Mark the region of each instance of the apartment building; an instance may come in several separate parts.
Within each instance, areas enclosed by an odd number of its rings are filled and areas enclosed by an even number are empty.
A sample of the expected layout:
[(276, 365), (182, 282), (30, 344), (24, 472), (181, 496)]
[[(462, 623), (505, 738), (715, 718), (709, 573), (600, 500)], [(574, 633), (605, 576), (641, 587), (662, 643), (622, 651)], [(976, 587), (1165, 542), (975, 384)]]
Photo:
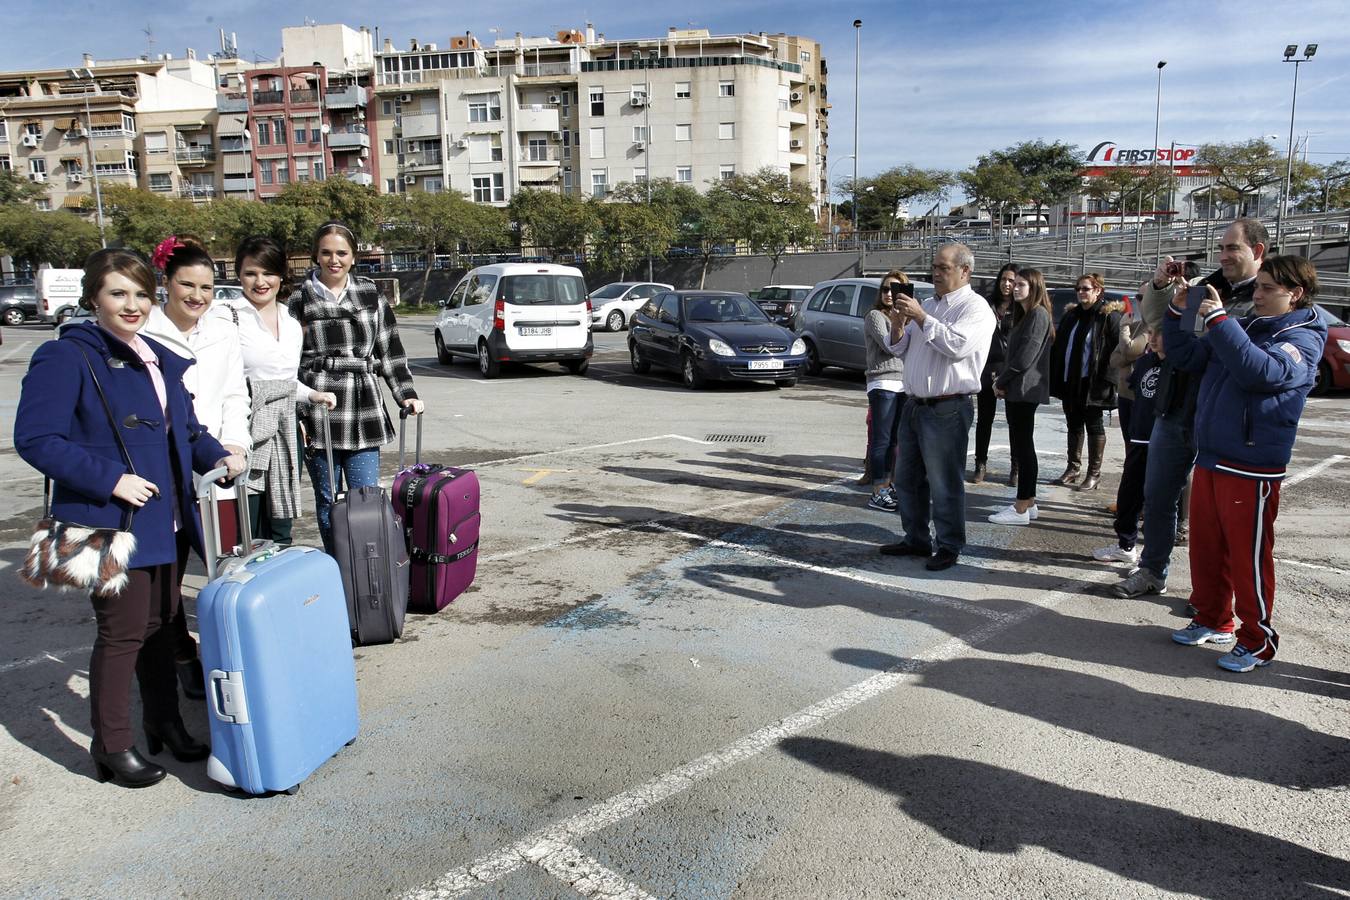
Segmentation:
[(396, 51), (389, 41), (376, 57), (376, 100), (380, 115), (375, 140), (383, 192), (458, 190), (479, 202), (503, 206), (518, 189), (537, 188), (603, 197), (618, 183), (665, 177), (704, 190), (717, 179), (766, 167), (779, 168), (810, 187), (819, 204), (827, 194), (824, 178), (828, 130), (825, 67), (817, 41), (789, 35), (713, 35), (705, 30), (670, 30), (664, 38), (610, 41), (588, 28), (559, 32), (553, 37), (513, 37), (484, 48), (471, 33), (451, 38), (447, 47), (413, 42), (408, 50)]

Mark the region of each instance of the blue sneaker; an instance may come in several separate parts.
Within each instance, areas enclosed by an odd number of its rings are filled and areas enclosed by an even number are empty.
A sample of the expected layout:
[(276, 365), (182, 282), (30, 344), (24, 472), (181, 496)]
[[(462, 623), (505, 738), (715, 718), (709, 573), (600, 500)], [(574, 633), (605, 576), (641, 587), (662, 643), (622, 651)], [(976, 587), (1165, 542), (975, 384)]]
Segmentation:
[(1241, 673), (1249, 672), (1256, 668), (1269, 665), (1272, 660), (1256, 658), (1253, 651), (1238, 643), (1228, 654), (1219, 658), (1217, 662), (1218, 666), (1232, 672)]
[(871, 508), (883, 511), (892, 512), (896, 511), (898, 505), (896, 501), (888, 490), (882, 489), (871, 496), (867, 505)]
[(1173, 641), (1186, 646), (1196, 646), (1206, 643), (1212, 643), (1216, 645), (1227, 645), (1233, 643), (1235, 639), (1233, 632), (1219, 631), (1202, 625), (1195, 621), (1191, 621), (1185, 628), (1173, 632), (1171, 636)]

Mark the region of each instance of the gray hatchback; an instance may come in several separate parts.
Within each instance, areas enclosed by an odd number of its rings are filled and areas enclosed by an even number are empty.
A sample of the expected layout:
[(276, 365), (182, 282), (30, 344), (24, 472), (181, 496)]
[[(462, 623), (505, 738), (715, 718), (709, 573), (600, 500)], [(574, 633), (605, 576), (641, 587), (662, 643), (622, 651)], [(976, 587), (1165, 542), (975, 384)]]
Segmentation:
[[(843, 278), (829, 280), (816, 285), (795, 318), (793, 328), (805, 342), (809, 360), (807, 370), (808, 374), (817, 374), (827, 365), (860, 372), (866, 370), (866, 356), (863, 333), (863, 320), (877, 302), (881, 278)], [(934, 297), (934, 285), (925, 281), (913, 281), (915, 299), (926, 300)]]

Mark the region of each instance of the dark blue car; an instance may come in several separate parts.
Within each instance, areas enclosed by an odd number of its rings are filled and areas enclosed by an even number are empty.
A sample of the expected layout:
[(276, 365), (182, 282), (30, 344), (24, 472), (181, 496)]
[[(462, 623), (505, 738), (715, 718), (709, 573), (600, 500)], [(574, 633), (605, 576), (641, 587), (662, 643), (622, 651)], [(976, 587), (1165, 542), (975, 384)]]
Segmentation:
[(633, 372), (641, 374), (655, 367), (679, 371), (686, 387), (697, 390), (710, 380), (765, 380), (786, 388), (795, 385), (806, 361), (806, 344), (787, 329), (771, 322), (761, 309), (744, 294), (693, 290), (661, 292), (648, 301), (632, 319), (628, 343)]

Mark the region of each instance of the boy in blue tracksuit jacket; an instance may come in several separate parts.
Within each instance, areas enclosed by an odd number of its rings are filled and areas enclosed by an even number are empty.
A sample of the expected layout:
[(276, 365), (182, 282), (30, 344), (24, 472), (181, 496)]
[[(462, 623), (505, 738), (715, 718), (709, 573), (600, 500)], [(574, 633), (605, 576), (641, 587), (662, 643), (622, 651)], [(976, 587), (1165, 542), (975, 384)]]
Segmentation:
[(1280, 482), (1285, 474), (1306, 397), (1312, 388), (1328, 332), (1311, 306), (1318, 287), (1315, 270), (1307, 260), (1296, 256), (1268, 256), (1262, 263), (1253, 292), (1253, 312), (1239, 320), (1229, 316), (1213, 289), (1198, 308), (1206, 333), (1200, 338), (1179, 327), (1186, 300), (1183, 292), (1172, 302), (1163, 324), (1168, 361), (1185, 371), (1204, 372), (1198, 397), (1194, 433), (1198, 451), (1192, 497), (1190, 554), (1195, 618), (1187, 627), (1172, 634), (1173, 640), (1184, 645), (1237, 643), (1218, 663), (1229, 671), (1246, 672), (1271, 662), (1280, 641), (1270, 622), (1275, 592), (1273, 546)]

